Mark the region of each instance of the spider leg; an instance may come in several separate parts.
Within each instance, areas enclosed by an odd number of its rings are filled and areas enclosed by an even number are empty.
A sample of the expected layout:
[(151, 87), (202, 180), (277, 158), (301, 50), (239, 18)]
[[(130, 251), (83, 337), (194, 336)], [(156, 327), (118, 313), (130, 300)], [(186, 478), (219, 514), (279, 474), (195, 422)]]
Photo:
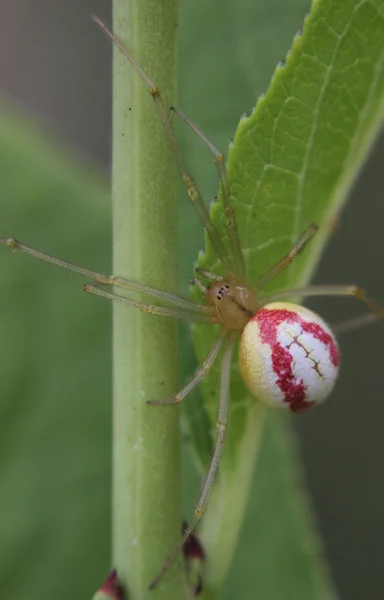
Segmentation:
[(334, 332), (339, 333), (346, 333), (375, 323), (383, 318), (382, 315), (379, 315), (371, 313), (367, 313), (367, 314), (352, 318), (338, 323), (331, 326)]
[(233, 258), (235, 270), (240, 279), (244, 279), (245, 275), (245, 271), (244, 260), (239, 239), (235, 213), (230, 203), (230, 193), (225, 163), (224, 155), (216, 148), (199, 128), (179, 109), (175, 106), (171, 106), (170, 109), (186, 123), (203, 143), (207, 146), (214, 158), (215, 163), (218, 169), (221, 185), (223, 201), (225, 212), (227, 230)]
[(6, 245), (12, 249), (20, 251), (40, 260), (42, 260), (71, 271), (90, 279), (99, 284), (109, 285), (126, 289), (132, 292), (142, 293), (166, 302), (188, 312), (209, 315), (213, 315), (214, 311), (211, 307), (200, 305), (171, 293), (154, 287), (120, 277), (98, 273), (62, 260), (45, 253), (38, 251), (11, 238), (0, 238), (0, 245)]
[(216, 339), (202, 365), (198, 369), (190, 381), (173, 397), (159, 400), (153, 400), (147, 401), (147, 404), (152, 405), (164, 405), (180, 403), (189, 393), (204, 377), (213, 365), (225, 341), (227, 334), (226, 330), (222, 329), (219, 335)]
[(208, 323), (212, 323), (214, 318), (206, 314), (190, 311), (181, 308), (173, 307), (166, 307), (148, 304), (136, 301), (117, 294), (108, 292), (92, 284), (87, 284), (83, 287), (85, 292), (114, 301), (118, 301), (127, 305), (138, 309), (142, 312), (149, 314), (183, 319), (194, 322)]
[(234, 340), (231, 338), (222, 359), (221, 376), (220, 395), (217, 424), (217, 435), (215, 447), (208, 472), (203, 487), (200, 497), (197, 503), (192, 521), (185, 531), (180, 542), (173, 550), (161, 568), (149, 584), (149, 589), (153, 589), (167, 570), (173, 563), (204, 513), (219, 463), (225, 440), (226, 431), (228, 416), (228, 410), (230, 386), (230, 375), (234, 344)]
[(158, 111), (178, 168), (180, 174), (187, 191), (190, 200), (196, 211), (201, 222), (206, 230), (217, 255), (227, 271), (232, 271), (232, 264), (227, 252), (214, 226), (211, 221), (200, 192), (192, 178), (187, 171), (169, 118), (167, 109), (159, 90), (122, 43), (103, 22), (98, 17), (92, 16), (94, 21), (127, 58), (140, 75), (150, 91)]
[(340, 332), (355, 329), (361, 326), (369, 324), (378, 320), (384, 317), (384, 308), (379, 305), (376, 301), (367, 296), (365, 290), (354, 285), (315, 285), (311, 286), (283, 291), (272, 296), (268, 297), (262, 299), (263, 305), (276, 300), (289, 296), (299, 296), (303, 297), (320, 296), (350, 296), (364, 303), (371, 312), (369, 314), (354, 318), (335, 325), (333, 329)]
[(264, 275), (255, 284), (256, 289), (260, 289), (266, 285), (271, 280), (291, 264), (295, 257), (302, 252), (309, 241), (315, 235), (318, 230), (318, 226), (312, 223), (302, 235), (297, 242), (289, 251), (286, 256), (279, 261)]
[(306, 287), (293, 289), (284, 290), (278, 293), (262, 299), (264, 305), (269, 302), (281, 299), (282, 298), (292, 296), (308, 297), (315, 296), (351, 296), (366, 304), (371, 311), (377, 315), (384, 316), (384, 309), (381, 307), (373, 300), (368, 297), (364, 289), (354, 285), (334, 285), (314, 285)]

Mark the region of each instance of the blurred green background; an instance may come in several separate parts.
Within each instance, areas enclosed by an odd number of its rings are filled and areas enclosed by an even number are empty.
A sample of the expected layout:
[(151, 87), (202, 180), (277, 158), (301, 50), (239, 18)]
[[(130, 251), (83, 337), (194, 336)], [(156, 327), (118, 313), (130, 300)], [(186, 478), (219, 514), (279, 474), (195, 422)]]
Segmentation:
[[(76, 559), (78, 566), (78, 598), (89, 597), (109, 564), (109, 498), (110, 305), (81, 293), (81, 280), (23, 256), (10, 256), (6, 249), (0, 251), (1, 412), (0, 427), (0, 566), (1, 598), (62, 598), (74, 586), (66, 569)], [(102, 1), (15, 0), (0, 7), (0, 85), (4, 103), (27, 112), (38, 126), (49, 130), (85, 167), (68, 179), (64, 156), (57, 159), (54, 141), (32, 143), (23, 126), (3, 114), (0, 118), (0, 236), (12, 235), (41, 249), (98, 270), (110, 270), (108, 175), (110, 156), (110, 123), (111, 47), (88, 18), (93, 12), (110, 22), (109, 3)], [(384, 585), (382, 541), (384, 526), (382, 459), (384, 452), (382, 425), (384, 411), (381, 373), (384, 325), (377, 325), (345, 335), (341, 340), (343, 367), (333, 399), (322, 408), (295, 419), (303, 451), (307, 480), (337, 587), (343, 599), (381, 598)], [(225, 150), (241, 114), (253, 106), (257, 95), (264, 92), (277, 61), (282, 60), (310, 5), (306, 1), (250, 0), (181, 0), (180, 35), (180, 107), (206, 132), (215, 144)], [(357, 283), (384, 302), (382, 227), (384, 178), (382, 166), (384, 141), (381, 137), (361, 176), (325, 253), (315, 281), (331, 283)], [(202, 232), (186, 202), (181, 202), (180, 287), (185, 293), (196, 253), (202, 246)], [(216, 192), (216, 174), (209, 155), (185, 128), (179, 128), (186, 159), (208, 198)], [(252, 581), (252, 550), (255, 539), (251, 501), (244, 533), (233, 569), (243, 574), (242, 598), (256, 598), (257, 582)], [(329, 300), (310, 304), (333, 323), (360, 312), (352, 301)], [(182, 349), (184, 373), (194, 365), (187, 331)], [(98, 192), (89, 196), (87, 180), (95, 170), (105, 179)], [(59, 581), (46, 573), (52, 563), (64, 565)], [(239, 597), (229, 582), (224, 598)], [(192, 500), (186, 492), (184, 512), (189, 513)], [(71, 534), (75, 528), (80, 532), (74, 549)], [(90, 562), (88, 548), (99, 548)], [(90, 489), (99, 501), (88, 503)], [(65, 500), (75, 496), (76, 506)]]

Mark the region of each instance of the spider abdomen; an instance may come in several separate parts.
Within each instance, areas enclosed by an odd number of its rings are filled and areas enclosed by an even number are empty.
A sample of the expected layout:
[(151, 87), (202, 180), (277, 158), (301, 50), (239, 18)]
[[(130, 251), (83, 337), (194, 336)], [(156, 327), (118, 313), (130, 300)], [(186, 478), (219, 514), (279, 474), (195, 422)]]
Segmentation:
[(295, 412), (302, 411), (325, 400), (333, 388), (338, 373), (339, 361), (339, 352), (337, 343), (330, 329), (320, 316), (304, 307), (290, 303), (281, 303), (277, 302), (268, 304), (259, 310), (247, 324), (242, 334), (240, 344), (240, 367), (244, 381), (252, 394), (263, 403), (276, 408), (288, 408)]

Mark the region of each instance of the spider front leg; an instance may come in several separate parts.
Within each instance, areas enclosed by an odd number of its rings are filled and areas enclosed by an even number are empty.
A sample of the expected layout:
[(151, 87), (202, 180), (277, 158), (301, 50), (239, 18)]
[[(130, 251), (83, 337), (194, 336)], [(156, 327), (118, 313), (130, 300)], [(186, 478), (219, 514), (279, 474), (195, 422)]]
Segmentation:
[(166, 307), (138, 302), (115, 293), (108, 292), (93, 284), (86, 284), (83, 288), (85, 292), (108, 299), (112, 301), (117, 301), (129, 306), (136, 308), (142, 312), (149, 314), (174, 318), (177, 318), (194, 322), (209, 323), (213, 322), (214, 317), (204, 313), (180, 308)]
[[(197, 304), (167, 291), (121, 277), (101, 273), (84, 268), (42, 252), (23, 244), (12, 238), (0, 238), (0, 244), (38, 259), (76, 273), (93, 281), (95, 285), (89, 284), (84, 287), (85, 291), (112, 300), (116, 300), (137, 308), (143, 312), (201, 322), (214, 322), (215, 311), (213, 307)], [(107, 292), (99, 288), (98, 285), (107, 285), (113, 287), (117, 287), (130, 292), (143, 294), (172, 305), (170, 307), (164, 307), (135, 301), (117, 294)]]
[(175, 106), (169, 108), (186, 123), (202, 142), (206, 145), (213, 156), (218, 169), (221, 186), (223, 202), (225, 213), (226, 223), (231, 251), (234, 261), (235, 272), (240, 280), (243, 280), (245, 276), (245, 270), (244, 259), (241, 248), (236, 220), (236, 216), (233, 208), (230, 203), (230, 193), (225, 164), (225, 159), (223, 153), (219, 151), (205, 135), (182, 111)]
[(156, 575), (149, 584), (149, 589), (153, 589), (168, 569), (174, 562), (205, 511), (214, 479), (220, 460), (225, 440), (228, 417), (228, 411), (230, 387), (230, 375), (234, 344), (233, 337), (229, 342), (222, 359), (220, 387), (220, 394), (217, 425), (217, 433), (215, 447), (208, 472), (203, 487), (200, 497), (197, 503), (192, 521), (185, 531), (180, 542), (174, 549)]
[(93, 20), (126, 57), (139, 74), (149, 90), (159, 114), (166, 135), (183, 183), (187, 191), (188, 196), (200, 220), (208, 235), (217, 255), (227, 271), (232, 271), (232, 261), (222, 241), (211, 220), (200, 191), (185, 166), (179, 146), (169, 118), (169, 112), (160, 91), (144, 70), (137, 62), (117, 36), (115, 36), (102, 20), (93, 15)]

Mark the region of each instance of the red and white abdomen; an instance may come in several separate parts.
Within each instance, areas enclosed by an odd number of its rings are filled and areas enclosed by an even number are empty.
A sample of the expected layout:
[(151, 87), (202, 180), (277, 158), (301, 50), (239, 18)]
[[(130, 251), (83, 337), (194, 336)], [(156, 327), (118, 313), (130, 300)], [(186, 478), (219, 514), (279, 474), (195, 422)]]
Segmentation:
[(261, 402), (275, 408), (288, 408), (295, 412), (299, 412), (324, 401), (333, 388), (338, 374), (339, 354), (337, 343), (331, 330), (321, 317), (304, 307), (290, 303), (277, 302), (268, 304), (259, 310), (244, 328), (240, 343), (240, 369), (244, 380), (251, 393)]

